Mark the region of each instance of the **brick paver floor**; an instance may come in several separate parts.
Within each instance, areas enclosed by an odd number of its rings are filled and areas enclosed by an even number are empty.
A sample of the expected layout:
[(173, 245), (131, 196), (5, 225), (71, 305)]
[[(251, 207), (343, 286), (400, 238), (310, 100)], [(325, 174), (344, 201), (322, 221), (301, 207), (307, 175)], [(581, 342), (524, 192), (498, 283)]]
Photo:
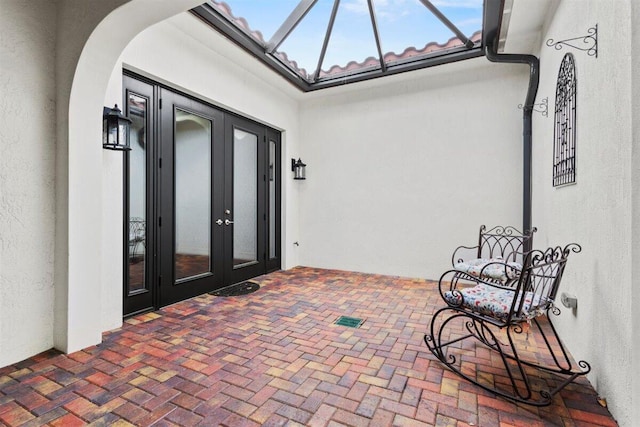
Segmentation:
[[(217, 297), (205, 295), (127, 320), (122, 328), (104, 335), (104, 343), (67, 356), (51, 351), (0, 370), (0, 424), (14, 426), (79, 426), (83, 425), (148, 426), (256, 426), (260, 425), (359, 426), (608, 426), (617, 425), (586, 380), (581, 378), (556, 396), (551, 406), (540, 408), (510, 403), (458, 378), (440, 364), (426, 348), (422, 340), (432, 312), (441, 302), (434, 283), (429, 281), (306, 268), (298, 268), (257, 278), (262, 287), (255, 293), (238, 297)], [(341, 315), (365, 319), (360, 329), (340, 326), (333, 323)]]

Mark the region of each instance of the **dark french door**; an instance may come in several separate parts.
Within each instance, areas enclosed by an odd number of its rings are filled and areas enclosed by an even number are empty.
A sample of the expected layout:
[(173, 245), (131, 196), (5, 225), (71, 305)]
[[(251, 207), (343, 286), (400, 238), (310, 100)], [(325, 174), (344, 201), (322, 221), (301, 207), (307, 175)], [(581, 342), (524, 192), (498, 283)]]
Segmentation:
[(162, 108), (160, 112), (161, 134), (159, 148), (159, 260), (160, 306), (165, 305), (209, 291), (223, 286), (223, 236), (224, 228), (213, 224), (212, 218), (219, 216), (223, 208), (223, 197), (225, 176), (224, 153), (224, 121), (222, 112), (204, 104), (161, 88)]
[[(124, 82), (128, 114), (132, 116), (131, 142), (132, 150), (126, 156), (126, 203), (125, 288), (124, 306), (126, 315), (163, 306), (224, 287), (280, 268), (280, 210), (280, 136), (279, 132), (152, 83), (125, 76)], [(138, 224), (143, 224), (144, 229), (135, 234)]]

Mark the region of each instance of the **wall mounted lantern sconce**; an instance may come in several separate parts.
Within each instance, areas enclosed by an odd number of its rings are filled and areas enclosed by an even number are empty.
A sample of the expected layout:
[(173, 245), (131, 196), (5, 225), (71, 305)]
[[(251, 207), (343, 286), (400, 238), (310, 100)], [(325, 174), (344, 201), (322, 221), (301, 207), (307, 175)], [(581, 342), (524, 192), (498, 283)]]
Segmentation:
[(294, 179), (297, 180), (305, 180), (306, 178), (306, 164), (303, 163), (300, 158), (296, 161), (295, 159), (291, 159), (291, 169), (293, 173), (294, 171)]
[(103, 109), (103, 148), (106, 149), (120, 151), (127, 151), (131, 150), (129, 140), (129, 134), (130, 124), (133, 122), (128, 117), (123, 115), (116, 103), (113, 108), (105, 107)]

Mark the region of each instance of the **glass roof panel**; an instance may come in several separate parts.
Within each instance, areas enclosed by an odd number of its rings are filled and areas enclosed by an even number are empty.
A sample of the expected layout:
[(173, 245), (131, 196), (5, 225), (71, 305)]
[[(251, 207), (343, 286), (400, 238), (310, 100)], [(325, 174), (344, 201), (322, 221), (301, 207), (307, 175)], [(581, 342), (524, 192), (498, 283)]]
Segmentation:
[[(191, 11), (279, 73), (304, 91), (437, 65), (458, 60), (482, 56), (481, 40), (484, 0), (209, 0)], [(330, 34), (328, 31), (335, 5), (338, 5)], [(316, 75), (317, 63), (322, 59), (322, 70)], [(374, 20), (371, 16), (369, 4), (373, 6)]]
[[(244, 30), (250, 30), (251, 34), (262, 42), (267, 42), (298, 4), (301, 0), (279, 0), (275, 1), (255, 0), (212, 0), (210, 3), (218, 10), (233, 20), (244, 20), (249, 27)], [(256, 37), (256, 32), (260, 33), (261, 37)]]
[(432, 2), (446, 16), (469, 38), (475, 33), (482, 29), (483, 9), (483, 0), (442, 0)]
[(380, 66), (379, 57), (377, 49), (367, 1), (341, 0), (322, 66), (320, 77), (342, 74), (356, 70)]
[(284, 41), (276, 51), (281, 54), (284, 53), (289, 61), (295, 61), (297, 67), (305, 78), (309, 79), (313, 77), (317, 65), (333, 5), (333, 0), (319, 0), (298, 25)]
[[(426, 55), (443, 49), (464, 46), (463, 42), (458, 39), (454, 32), (450, 29), (419, 0), (389, 0), (374, 2), (385, 61), (389, 63), (395, 60), (403, 60), (411, 57)], [(482, 24), (482, 0), (433, 0), (432, 4), (441, 12), (468, 37), (481, 28)], [(458, 22), (463, 23), (464, 27), (459, 26)]]

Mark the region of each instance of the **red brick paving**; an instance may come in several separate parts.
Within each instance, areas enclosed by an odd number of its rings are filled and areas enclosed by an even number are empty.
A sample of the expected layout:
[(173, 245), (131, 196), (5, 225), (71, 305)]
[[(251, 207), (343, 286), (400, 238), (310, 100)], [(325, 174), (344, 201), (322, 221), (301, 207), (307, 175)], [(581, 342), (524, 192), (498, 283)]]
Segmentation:
[[(251, 295), (227, 298), (205, 295), (127, 320), (123, 328), (104, 335), (104, 343), (67, 356), (50, 351), (0, 370), (0, 426), (80, 426), (84, 425), (147, 426), (257, 426), (261, 425), (358, 426), (542, 426), (617, 425), (607, 410), (598, 404), (596, 392), (584, 378), (557, 394), (551, 407), (539, 408), (514, 404), (489, 394), (446, 371), (425, 347), (422, 338), (434, 309), (442, 304), (434, 282), (309, 268), (298, 268), (257, 278), (263, 287)], [(491, 372), (491, 354), (480, 348), (468, 362), (471, 369), (475, 364), (486, 373)], [(357, 329), (332, 324), (341, 315), (363, 318), (365, 323)]]

